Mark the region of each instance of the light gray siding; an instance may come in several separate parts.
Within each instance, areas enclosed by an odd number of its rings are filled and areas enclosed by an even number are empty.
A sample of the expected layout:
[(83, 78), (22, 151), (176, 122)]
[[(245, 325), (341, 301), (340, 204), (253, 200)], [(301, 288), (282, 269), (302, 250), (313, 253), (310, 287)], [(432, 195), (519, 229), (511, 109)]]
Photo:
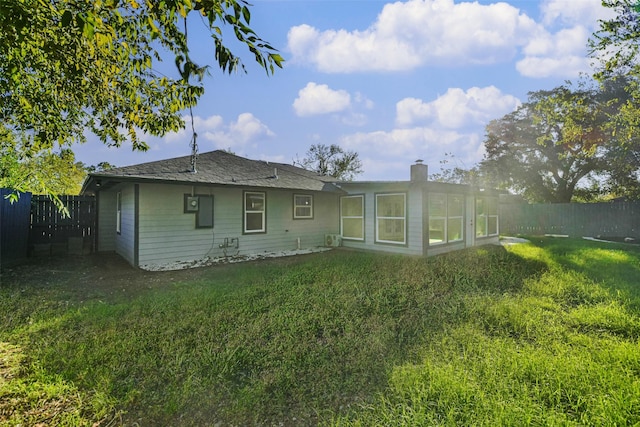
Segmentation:
[(111, 191), (102, 191), (98, 193), (98, 232), (97, 251), (103, 252), (106, 251), (115, 251), (116, 247), (116, 193)]
[[(422, 255), (424, 238), (422, 209), (423, 201), (423, 195), (421, 187), (404, 184), (384, 184), (372, 185), (351, 183), (347, 186), (350, 195), (364, 194), (364, 241), (343, 239), (342, 245), (346, 247), (413, 255)], [(376, 242), (376, 194), (384, 194), (387, 193), (406, 193), (406, 244), (396, 244)]]
[[(150, 184), (140, 184), (139, 241), (139, 266), (176, 262), (185, 262), (199, 260), (207, 257), (214, 258), (230, 255), (248, 255), (274, 251), (293, 250), (297, 248), (299, 238), (301, 248), (317, 247), (323, 245), (325, 233), (338, 233), (338, 196), (331, 194), (281, 190), (265, 190), (266, 197), (266, 233), (243, 234), (243, 190), (238, 188)], [(184, 194), (192, 194), (213, 196), (214, 228), (195, 228), (195, 213), (184, 213)], [(313, 194), (314, 219), (293, 220), (293, 194)], [(238, 247), (220, 248), (226, 240), (237, 239)]]
[[(115, 193), (121, 191), (121, 232), (115, 234), (115, 248), (116, 252), (129, 262), (134, 265), (136, 256), (135, 251), (135, 237), (136, 233), (135, 226), (135, 184), (124, 185), (120, 188), (115, 190)], [(114, 215), (115, 216), (115, 208)]]

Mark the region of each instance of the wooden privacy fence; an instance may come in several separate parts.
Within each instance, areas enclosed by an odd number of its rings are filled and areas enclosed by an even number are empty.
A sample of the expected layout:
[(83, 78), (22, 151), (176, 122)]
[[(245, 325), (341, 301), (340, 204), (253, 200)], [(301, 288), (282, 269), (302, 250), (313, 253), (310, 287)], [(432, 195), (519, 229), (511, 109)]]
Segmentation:
[(10, 265), (19, 260), (27, 257), (28, 253), (28, 241), (30, 225), (30, 221), (31, 193), (22, 193), (17, 201), (12, 203), (7, 197), (12, 191), (8, 189), (0, 189), (0, 266), (4, 267)]
[(69, 216), (65, 216), (47, 196), (33, 196), (31, 203), (31, 223), (29, 239), (30, 245), (37, 251), (50, 251), (54, 248), (76, 253), (83, 253), (91, 250), (95, 236), (96, 224), (96, 209), (95, 196), (60, 196), (60, 200), (68, 210)]
[(628, 237), (640, 239), (640, 202), (614, 202), (589, 204), (573, 203), (551, 204), (500, 204), (500, 234), (527, 234), (532, 235), (551, 234), (568, 235), (572, 237), (593, 237), (597, 236), (618, 237)]

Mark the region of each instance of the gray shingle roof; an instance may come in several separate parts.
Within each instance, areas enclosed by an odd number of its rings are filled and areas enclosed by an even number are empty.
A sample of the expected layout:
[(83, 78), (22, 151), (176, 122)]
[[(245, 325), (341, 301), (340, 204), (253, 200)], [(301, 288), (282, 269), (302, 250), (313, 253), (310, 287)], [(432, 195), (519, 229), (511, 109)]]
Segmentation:
[(234, 186), (276, 188), (316, 191), (327, 191), (338, 192), (342, 191), (333, 184), (339, 181), (331, 177), (321, 175), (292, 165), (247, 159), (221, 150), (198, 154), (197, 162), (197, 173), (191, 172), (191, 156), (187, 156), (123, 167), (116, 168), (106, 171), (90, 174), (82, 192), (95, 190), (97, 181), (108, 181), (112, 182), (127, 181), (144, 182), (148, 181), (196, 184), (210, 184)]

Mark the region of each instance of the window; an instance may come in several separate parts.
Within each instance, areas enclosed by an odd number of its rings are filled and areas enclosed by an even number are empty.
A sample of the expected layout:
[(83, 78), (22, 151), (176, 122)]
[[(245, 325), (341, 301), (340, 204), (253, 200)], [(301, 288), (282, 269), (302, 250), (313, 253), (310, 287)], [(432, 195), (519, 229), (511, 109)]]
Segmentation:
[(343, 239), (364, 240), (364, 196), (360, 195), (355, 196), (346, 196), (341, 198), (341, 232)]
[(119, 235), (121, 232), (121, 218), (122, 220), (121, 211), (121, 192), (117, 192), (116, 195), (116, 231)]
[(476, 199), (476, 237), (482, 237), (498, 235), (498, 199), (494, 197), (480, 197)]
[(244, 233), (259, 233), (266, 232), (266, 226), (265, 222), (266, 216), (266, 202), (265, 204), (266, 197), (264, 192), (244, 192)]
[(448, 194), (429, 194), (429, 244), (441, 244), (462, 241), (464, 228), (464, 198), (462, 195)]
[(294, 219), (313, 219), (313, 197), (310, 195), (304, 195), (294, 194), (294, 204), (293, 208), (294, 216), (293, 214)]
[(460, 195), (450, 195), (447, 196), (448, 201), (447, 206), (447, 242), (463, 241), (463, 229), (464, 207), (464, 198)]
[(403, 193), (396, 193), (392, 194), (376, 194), (376, 242), (402, 244), (406, 244), (406, 195)]

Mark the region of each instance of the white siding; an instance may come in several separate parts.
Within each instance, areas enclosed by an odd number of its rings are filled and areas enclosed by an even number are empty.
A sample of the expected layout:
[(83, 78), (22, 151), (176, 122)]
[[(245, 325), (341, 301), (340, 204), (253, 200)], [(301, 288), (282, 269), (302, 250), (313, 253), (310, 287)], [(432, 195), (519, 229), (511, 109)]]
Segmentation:
[[(232, 247), (227, 249), (227, 255), (248, 255), (276, 251), (296, 249), (298, 237), (302, 249), (323, 245), (325, 233), (338, 233), (338, 196), (330, 194), (299, 191), (266, 190), (266, 233), (252, 234), (243, 234), (243, 189), (215, 187), (196, 187), (176, 185), (140, 184), (139, 243), (139, 265), (147, 265), (183, 261), (193, 261), (208, 257), (215, 258), (224, 256), (225, 252), (220, 246), (227, 239), (238, 239), (238, 248)], [(193, 189), (193, 194), (212, 195), (214, 199), (214, 228), (195, 228), (195, 214), (183, 212), (184, 194), (191, 194)], [(313, 195), (314, 219), (293, 220), (293, 193)]]
[[(121, 232), (115, 235), (115, 251), (130, 263), (135, 265), (135, 253), (134, 249), (135, 235), (135, 192), (133, 184), (123, 185), (120, 189), (116, 189), (115, 192), (121, 191)], [(115, 218), (114, 219), (114, 232), (115, 230)], [(115, 216), (115, 208), (114, 215)]]
[(116, 192), (108, 191), (100, 191), (97, 196), (98, 202), (98, 234), (97, 251), (115, 251), (116, 247)]

